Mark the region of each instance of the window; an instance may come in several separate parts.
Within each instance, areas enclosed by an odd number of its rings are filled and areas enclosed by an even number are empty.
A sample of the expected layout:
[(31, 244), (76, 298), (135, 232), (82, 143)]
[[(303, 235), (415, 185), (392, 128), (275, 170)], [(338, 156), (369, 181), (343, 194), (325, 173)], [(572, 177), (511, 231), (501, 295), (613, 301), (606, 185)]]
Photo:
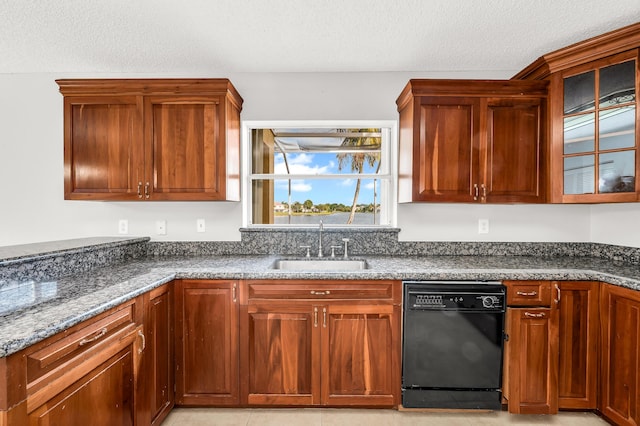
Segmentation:
[(243, 122), (244, 172), (244, 225), (249, 226), (296, 226), (317, 225), (321, 219), (326, 225), (345, 226), (395, 226), (395, 170), (392, 154), (396, 136), (396, 123), (391, 121), (320, 122), (273, 122)]
[(563, 148), (564, 194), (596, 194), (622, 192), (635, 192), (635, 174), (637, 150), (636, 131), (636, 63), (634, 59), (614, 64), (603, 62), (603, 66), (579, 74), (566, 76), (563, 81), (564, 87), (564, 143)]

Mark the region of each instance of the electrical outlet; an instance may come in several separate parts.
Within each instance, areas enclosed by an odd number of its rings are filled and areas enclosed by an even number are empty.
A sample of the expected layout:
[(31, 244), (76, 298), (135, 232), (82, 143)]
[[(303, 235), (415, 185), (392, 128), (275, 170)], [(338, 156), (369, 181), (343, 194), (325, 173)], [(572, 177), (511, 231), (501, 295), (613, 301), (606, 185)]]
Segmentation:
[(197, 219), (196, 224), (196, 231), (200, 233), (205, 232), (206, 228), (205, 219)]
[(166, 235), (166, 221), (164, 220), (159, 220), (157, 221), (156, 222), (156, 233), (159, 235)]
[(128, 234), (128, 220), (124, 219), (120, 219), (118, 223), (118, 233), (121, 234)]
[(481, 234), (488, 234), (489, 232), (489, 220), (487, 219), (479, 219), (478, 222), (478, 233)]

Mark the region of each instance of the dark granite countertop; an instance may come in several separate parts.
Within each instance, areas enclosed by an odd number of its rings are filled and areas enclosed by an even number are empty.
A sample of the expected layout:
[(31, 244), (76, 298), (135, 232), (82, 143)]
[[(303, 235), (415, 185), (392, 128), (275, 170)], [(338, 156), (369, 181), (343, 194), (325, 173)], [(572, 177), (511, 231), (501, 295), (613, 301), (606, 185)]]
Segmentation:
[(430, 256), (416, 257), (366, 256), (369, 268), (361, 271), (338, 272), (279, 271), (271, 267), (278, 256), (219, 256), (149, 257), (132, 260), (119, 265), (97, 268), (57, 280), (4, 282), (0, 289), (0, 357), (5, 357), (176, 278), (209, 279), (330, 279), (457, 280), (531, 280), (596, 280), (640, 290), (640, 265), (588, 257), (481, 256)]

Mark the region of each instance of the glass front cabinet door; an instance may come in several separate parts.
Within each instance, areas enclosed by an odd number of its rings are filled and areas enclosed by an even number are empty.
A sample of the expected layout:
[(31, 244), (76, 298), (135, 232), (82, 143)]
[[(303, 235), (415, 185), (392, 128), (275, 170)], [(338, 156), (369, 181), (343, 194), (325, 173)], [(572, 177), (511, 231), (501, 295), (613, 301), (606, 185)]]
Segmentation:
[[(620, 202), (637, 201), (640, 187), (637, 177), (640, 168), (638, 118), (638, 66), (637, 49), (629, 53), (625, 53), (563, 71), (557, 82), (561, 87), (556, 86), (561, 97), (562, 122), (556, 121), (554, 138), (555, 186), (556, 201), (567, 202)], [(561, 184), (558, 174), (562, 169)]]

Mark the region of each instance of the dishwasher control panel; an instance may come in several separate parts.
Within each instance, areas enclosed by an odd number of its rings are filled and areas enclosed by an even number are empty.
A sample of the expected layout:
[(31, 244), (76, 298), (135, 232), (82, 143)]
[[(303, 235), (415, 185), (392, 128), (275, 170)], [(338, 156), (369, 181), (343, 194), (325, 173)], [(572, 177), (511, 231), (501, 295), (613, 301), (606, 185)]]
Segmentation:
[(432, 286), (425, 286), (419, 283), (406, 284), (404, 306), (409, 309), (436, 310), (504, 310), (505, 306), (505, 287), (499, 284), (491, 285), (477, 284), (470, 288), (463, 285), (449, 284), (443, 284)]

